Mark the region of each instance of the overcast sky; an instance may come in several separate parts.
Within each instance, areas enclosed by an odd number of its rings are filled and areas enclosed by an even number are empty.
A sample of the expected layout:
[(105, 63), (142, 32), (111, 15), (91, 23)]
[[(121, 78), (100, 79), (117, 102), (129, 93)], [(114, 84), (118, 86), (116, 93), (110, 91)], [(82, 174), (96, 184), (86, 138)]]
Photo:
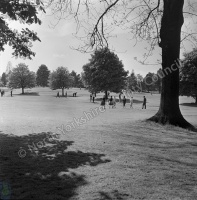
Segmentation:
[[(78, 74), (82, 72), (82, 66), (87, 63), (89, 58), (90, 58), (90, 54), (81, 53), (71, 48), (73, 46), (77, 47), (81, 42), (71, 34), (75, 33), (75, 23), (71, 21), (62, 21), (54, 28), (50, 27), (50, 24), (54, 22), (53, 16), (49, 16), (42, 14), (41, 18), (42, 22), (42, 25), (37, 25), (25, 26), (32, 30), (37, 32), (41, 42), (34, 42), (32, 49), (37, 54), (32, 60), (24, 59), (15, 59), (12, 55), (12, 49), (7, 46), (5, 51), (0, 53), (0, 76), (6, 69), (7, 64), (10, 60), (13, 66), (13, 67), (22, 62), (27, 64), (30, 70), (36, 72), (38, 68), (41, 64), (45, 64), (50, 70), (54, 70), (60, 66), (68, 67), (69, 71), (75, 70)], [(158, 65), (143, 65), (134, 59), (136, 56), (139, 60), (143, 60), (142, 54), (146, 52), (145, 49), (149, 44), (139, 42), (134, 47), (135, 41), (130, 39), (131, 37), (127, 32), (120, 29), (116, 29), (115, 33), (117, 37), (110, 39), (110, 45), (116, 50), (115, 52), (123, 63), (125, 69), (130, 71), (134, 70), (136, 74), (146, 75), (149, 72), (156, 72), (162, 66)], [(149, 59), (149, 63), (155, 64), (157, 59), (161, 59), (161, 50), (158, 46), (153, 55)], [(8, 22), (12, 28), (19, 29), (25, 27), (17, 22)], [(188, 43), (186, 47), (188, 51), (192, 51), (192, 46)], [(181, 54), (184, 52), (182, 50)]]

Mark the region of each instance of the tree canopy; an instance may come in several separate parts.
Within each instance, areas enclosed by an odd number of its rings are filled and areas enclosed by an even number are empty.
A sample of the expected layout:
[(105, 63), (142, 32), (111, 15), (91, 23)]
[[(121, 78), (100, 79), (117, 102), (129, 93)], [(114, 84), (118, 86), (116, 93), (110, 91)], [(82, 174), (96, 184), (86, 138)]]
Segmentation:
[(35, 56), (35, 53), (31, 51), (32, 42), (37, 40), (40, 41), (40, 40), (35, 32), (27, 28), (23, 29), (20, 33), (18, 30), (13, 30), (9, 27), (8, 20), (17, 21), (21, 23), (28, 24), (41, 24), (41, 20), (38, 17), (38, 11), (40, 10), (45, 12), (41, 1), (39, 0), (34, 1), (22, 0), (1, 0), (0, 3), (0, 51), (4, 51), (5, 50), (4, 46), (7, 45), (11, 46), (13, 50), (13, 55), (17, 57), (26, 57), (30, 59), (34, 56)]
[(137, 81), (137, 77), (134, 72), (133, 70), (131, 74), (130, 75), (130, 77), (129, 75), (127, 79), (128, 89), (132, 89), (130, 90), (135, 91), (139, 88), (137, 88), (138, 82)]
[(65, 88), (69, 88), (72, 84), (73, 80), (73, 78), (70, 74), (68, 69), (65, 67), (58, 67), (55, 71), (51, 72), (50, 76), (49, 77), (49, 85), (51, 89), (62, 89), (62, 96), (64, 96), (64, 90)]
[(194, 49), (194, 50), (188, 53), (185, 53), (184, 56), (183, 64), (180, 73), (180, 95), (182, 95), (191, 96), (195, 98), (196, 105), (197, 103), (197, 49)]
[(73, 69), (70, 74), (73, 78), (73, 79), (72, 87), (84, 87), (84, 84), (83, 86), (81, 75), (76, 73)]
[(84, 78), (85, 82), (88, 87), (89, 91), (93, 92), (104, 91), (119, 92), (124, 88), (126, 83), (126, 79), (128, 72), (124, 70), (124, 65), (123, 67), (122, 61), (120, 61), (117, 55), (112, 52), (107, 48), (103, 48), (103, 49), (96, 50), (91, 56), (91, 58), (87, 64), (83, 66), (83, 70)]
[[(47, 2), (52, 11), (58, 21), (62, 19), (69, 19), (73, 18), (76, 22), (77, 26), (76, 33), (76, 38), (81, 39), (81, 45), (77, 49), (83, 52), (93, 51), (95, 47), (111, 47), (110, 42), (110, 38), (116, 36), (116, 31), (121, 29), (131, 34), (130, 38), (134, 38), (136, 42), (146, 40), (150, 45), (145, 54), (143, 54), (144, 57), (143, 64), (150, 55), (157, 45), (162, 46), (160, 31), (162, 25), (161, 22), (165, 8), (169, 9), (170, 7), (174, 9), (173, 13), (176, 13), (176, 7), (171, 5), (178, 5), (176, 1), (167, 2), (167, 0), (132, 0), (134, 1), (126, 0), (103, 0), (99, 1), (79, 0), (51, 0)], [(192, 18), (195, 22), (196, 10), (195, 0), (186, 1), (182, 11), (185, 18)], [(181, 31), (182, 37), (181, 41), (190, 41), (193, 45), (196, 40), (196, 34), (192, 27), (189, 27), (189, 24), (185, 24), (187, 27), (186, 31)], [(169, 8), (168, 8), (163, 6), (169, 4)]]
[(5, 86), (7, 85), (7, 76), (5, 72), (3, 74), (2, 72), (1, 81), (4, 87)]
[(15, 68), (13, 68), (13, 69), (9, 76), (9, 81), (8, 86), (11, 88), (22, 88), (22, 94), (24, 94), (24, 89), (26, 88), (30, 88), (35, 87), (36, 83), (36, 78), (35, 73), (29, 70), (27, 65), (23, 63), (21, 63)]
[(38, 86), (47, 87), (48, 85), (48, 80), (50, 72), (47, 67), (46, 65), (42, 64), (38, 69), (36, 75), (36, 83)]

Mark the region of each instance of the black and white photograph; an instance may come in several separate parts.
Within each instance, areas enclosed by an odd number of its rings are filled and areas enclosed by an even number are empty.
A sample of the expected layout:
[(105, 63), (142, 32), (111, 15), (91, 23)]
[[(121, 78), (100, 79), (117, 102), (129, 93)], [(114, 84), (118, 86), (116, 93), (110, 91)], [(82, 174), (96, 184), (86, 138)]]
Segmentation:
[(0, 200), (197, 200), (197, 0), (0, 0)]

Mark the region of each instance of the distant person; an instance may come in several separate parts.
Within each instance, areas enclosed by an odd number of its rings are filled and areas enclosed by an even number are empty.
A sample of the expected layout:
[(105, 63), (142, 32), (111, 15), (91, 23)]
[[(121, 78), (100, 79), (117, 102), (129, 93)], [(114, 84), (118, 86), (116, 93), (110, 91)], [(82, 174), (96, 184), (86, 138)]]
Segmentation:
[(114, 95), (113, 102), (113, 108), (116, 108), (116, 97)]
[(105, 98), (104, 96), (101, 102), (101, 107), (102, 105), (105, 110)]
[(124, 95), (123, 100), (123, 108), (124, 108), (126, 104), (126, 99)]
[(1, 93), (1, 97), (5, 96), (4, 95), (4, 90), (2, 90)]
[(76, 98), (77, 93), (76, 91), (75, 96)]
[(90, 94), (90, 102), (92, 102), (92, 94)]
[(93, 93), (92, 96), (93, 104), (95, 100), (95, 93)]
[(107, 93), (108, 98), (109, 98), (110, 92)]
[(130, 100), (130, 108), (133, 108), (133, 97), (131, 97)]
[(108, 102), (109, 102), (109, 108), (112, 107), (113, 109), (113, 100), (112, 96), (111, 96)]
[(143, 101), (142, 109), (145, 108), (146, 110), (146, 103), (147, 101), (145, 95)]
[(11, 91), (11, 98), (12, 96), (12, 89)]
[(56, 98), (59, 97), (60, 98), (59, 92), (58, 90)]
[(66, 91), (65, 96), (67, 99), (67, 93)]

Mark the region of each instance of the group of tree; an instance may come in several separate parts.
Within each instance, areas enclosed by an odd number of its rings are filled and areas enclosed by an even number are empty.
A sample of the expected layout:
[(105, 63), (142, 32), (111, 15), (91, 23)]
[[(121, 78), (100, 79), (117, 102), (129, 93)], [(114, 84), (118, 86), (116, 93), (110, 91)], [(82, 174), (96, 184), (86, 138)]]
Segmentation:
[(82, 80), (81, 75), (76, 73), (73, 69), (70, 74), (73, 78), (72, 87), (74, 87), (79, 88), (84, 87)]
[(144, 78), (142, 75), (138, 74), (135, 75), (134, 71), (132, 71), (132, 73), (128, 76), (127, 81), (127, 88), (133, 91), (142, 92), (150, 92), (155, 91), (159, 93), (161, 92), (161, 79), (159, 75), (154, 73), (149, 72)]
[(183, 64), (180, 71), (180, 95), (191, 96), (195, 99), (195, 103), (197, 104), (197, 49), (194, 49), (193, 51), (184, 54)]
[[(82, 84), (80, 75), (77, 75), (73, 70), (70, 74), (69, 70), (65, 67), (58, 67), (55, 71), (51, 72), (48, 69), (46, 65), (42, 64), (38, 69), (36, 73), (32, 71), (30, 71), (27, 65), (23, 63), (20, 63), (7, 74), (5, 73), (2, 74), (1, 80), (4, 85), (2, 86), (7, 86), (12, 89), (22, 88), (22, 94), (24, 94), (24, 89), (27, 88), (32, 88), (36, 86), (47, 87), (49, 86), (52, 89), (62, 89), (62, 96), (64, 96), (64, 89), (72, 87), (76, 84), (75, 86), (83, 87), (83, 84)], [(76, 77), (72, 74), (76, 74)]]
[[(184, 39), (196, 41), (193, 33), (188, 31), (190, 30), (188, 27), (186, 32), (182, 32), (182, 39), (181, 36), (181, 31), (184, 21), (184, 17), (196, 17), (196, 10), (195, 1), (175, 0), (155, 0), (151, 1), (147, 0), (131, 1), (127, 0), (123, 1), (117, 0), (112, 1), (104, 0), (99, 2), (99, 7), (96, 2), (88, 4), (86, 0), (80, 0), (76, 2), (68, 0), (63, 1), (59, 0), (50, 0), (53, 12), (60, 16), (60, 20), (68, 15), (68, 18), (73, 17), (78, 25), (76, 30), (84, 29), (87, 34), (87, 37), (82, 37), (78, 36), (81, 40), (84, 38), (84, 46), (81, 45), (83, 51), (91, 50), (93, 47), (97, 48), (107, 46), (109, 45), (109, 38), (114, 32), (112, 27), (121, 27), (133, 35), (136, 39), (136, 41), (141, 40), (145, 40), (151, 45), (145, 56), (145, 61), (147, 56), (151, 55), (157, 44), (161, 49), (161, 63), (162, 72), (166, 75), (162, 79), (161, 97), (160, 106), (158, 112), (148, 120), (165, 124), (171, 124), (187, 128), (193, 128), (193, 126), (186, 121), (182, 115), (179, 106), (179, 69), (175, 70), (169, 74), (165, 73), (165, 69), (171, 67), (180, 56), (180, 47), (181, 43)], [(87, 19), (82, 17), (81, 13), (87, 11)], [(81, 30), (76, 33), (80, 34)], [(187, 5), (183, 6), (185, 2)]]
[[(102, 48), (104, 49), (96, 50), (91, 56), (91, 58), (87, 64), (83, 66), (82, 79), (84, 83), (91, 93), (92, 92), (103, 91), (107, 93), (107, 91), (116, 92), (121, 92), (122, 89), (129, 89), (133, 91), (144, 92), (156, 91), (161, 94), (162, 78), (164, 78), (161, 68), (156, 72), (158, 73), (154, 73), (148, 72), (144, 77), (139, 74), (135, 74), (133, 70), (129, 76), (127, 71), (125, 72), (121, 61), (119, 61), (118, 57), (107, 48)], [(185, 58), (182, 62), (182, 67), (180, 71), (180, 95), (190, 96), (194, 97), (197, 104), (197, 49), (194, 49), (192, 52), (184, 54)]]
[[(85, 49), (88, 45), (90, 47), (88, 48), (108, 46), (108, 37), (111, 32), (111, 25), (129, 27), (129, 32), (133, 34), (138, 39), (144, 39), (150, 42), (150, 52), (146, 55), (150, 55), (156, 44), (162, 49), (162, 71), (163, 71), (173, 65), (175, 60), (179, 59), (180, 53), (181, 33), (181, 29), (184, 22), (184, 15), (196, 16), (195, 11), (195, 1), (188, 1), (188, 6), (184, 6), (184, 0), (159, 0), (149, 1), (145, 0), (133, 1), (123, 1), (117, 0), (111, 1), (100, 1), (99, 6), (95, 3), (88, 4), (86, 0), (73, 1), (69, 0), (51, 0), (52, 12), (64, 18), (64, 13), (69, 17), (69, 21), (72, 15), (78, 24), (77, 29), (84, 28), (87, 34), (88, 42), (86, 42)], [(12, 46), (15, 56), (31, 57), (34, 54), (29, 47), (30, 47), (29, 42), (39, 40), (36, 34), (28, 29), (23, 29), (20, 33), (11, 30), (6, 22), (4, 18), (8, 16), (13, 20), (18, 20), (28, 24), (37, 23), (41, 24), (36, 12), (40, 9), (40, 10), (44, 11), (40, 0), (33, 1), (35, 5), (32, 5), (31, 1), (12, 1), (2, 0), (0, 3), (0, 11), (2, 14), (0, 18), (0, 27), (1, 31), (0, 40), (0, 51), (4, 51), (4, 45), (8, 44)], [(186, 128), (193, 128), (182, 116), (179, 106), (179, 69), (176, 70), (162, 78), (161, 98), (159, 110), (150, 120), (164, 124), (168, 123)], [(86, 65), (87, 71), (87, 75), (92, 70), (93, 74), (92, 78), (96, 80), (96, 77), (100, 75), (96, 73), (97, 69), (92, 69), (92, 63), (90, 61), (90, 66)], [(194, 38), (194, 34), (186, 33), (183, 39), (190, 36)], [(87, 11), (87, 20), (84, 19), (84, 15), (80, 15), (86, 11)], [(133, 18), (134, 15), (138, 16)], [(109, 21), (110, 25), (106, 22)]]

